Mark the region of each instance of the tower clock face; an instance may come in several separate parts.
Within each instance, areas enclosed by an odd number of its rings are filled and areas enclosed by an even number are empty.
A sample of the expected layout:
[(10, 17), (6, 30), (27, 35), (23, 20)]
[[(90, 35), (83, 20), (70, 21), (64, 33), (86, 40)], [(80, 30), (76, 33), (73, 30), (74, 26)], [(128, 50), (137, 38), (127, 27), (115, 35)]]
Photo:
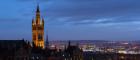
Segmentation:
[(38, 35), (38, 40), (42, 40), (42, 38), (43, 38), (41, 34)]

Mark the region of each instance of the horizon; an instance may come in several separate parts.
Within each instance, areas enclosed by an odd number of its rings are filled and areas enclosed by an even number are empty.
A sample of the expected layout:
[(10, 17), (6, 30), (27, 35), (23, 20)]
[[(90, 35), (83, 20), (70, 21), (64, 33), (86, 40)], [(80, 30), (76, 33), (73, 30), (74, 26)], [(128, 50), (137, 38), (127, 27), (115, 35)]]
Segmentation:
[[(140, 1), (134, 0), (116, 0), (118, 1), (114, 0), (58, 0), (60, 1), (54, 0), (39, 0), (38, 2), (40, 6), (41, 17), (44, 18), (45, 22), (45, 36), (44, 34), (45, 38), (47, 33), (49, 37), (49, 41), (58, 40), (84, 40), (94, 40), (121, 41), (138, 41), (136, 40), (140, 41), (140, 15), (140, 10), (139, 5), (140, 7)], [(32, 41), (32, 23), (31, 25), (32, 20), (35, 16), (35, 13), (37, 5), (37, 1), (33, 0), (2, 0), (0, 3), (0, 7), (2, 8), (0, 11), (0, 40), (17, 40), (21, 39), (22, 40), (24, 38), (26, 40)], [(48, 33), (47, 31), (48, 29)]]

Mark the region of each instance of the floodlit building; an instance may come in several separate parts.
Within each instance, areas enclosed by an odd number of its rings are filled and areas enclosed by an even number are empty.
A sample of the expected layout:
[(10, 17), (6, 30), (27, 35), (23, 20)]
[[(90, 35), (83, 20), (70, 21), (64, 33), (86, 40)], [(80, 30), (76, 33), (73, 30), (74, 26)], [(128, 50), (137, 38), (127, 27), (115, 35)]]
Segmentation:
[(36, 14), (36, 18), (32, 20), (32, 39), (35, 46), (38, 47), (44, 48), (45, 47), (44, 44), (45, 46), (44, 39), (44, 19), (41, 19), (40, 17), (40, 13), (39, 6), (37, 6)]

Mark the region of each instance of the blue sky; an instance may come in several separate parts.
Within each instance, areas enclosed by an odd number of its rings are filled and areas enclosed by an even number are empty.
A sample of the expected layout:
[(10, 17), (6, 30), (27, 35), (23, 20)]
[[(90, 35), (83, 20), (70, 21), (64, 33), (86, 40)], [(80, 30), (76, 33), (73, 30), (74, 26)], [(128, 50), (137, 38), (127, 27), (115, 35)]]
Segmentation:
[[(49, 38), (49, 40), (140, 40), (140, 1), (138, 0), (38, 0), (40, 6), (41, 14), (41, 18), (42, 16), (45, 20), (45, 33), (47, 33), (46, 30), (48, 30)], [(23, 39), (31, 40), (31, 36), (32, 31), (31, 28), (31, 24), (32, 18), (35, 18), (35, 13), (37, 2), (36, 0), (1, 0), (0, 3), (0, 39), (20, 39), (25, 38)]]

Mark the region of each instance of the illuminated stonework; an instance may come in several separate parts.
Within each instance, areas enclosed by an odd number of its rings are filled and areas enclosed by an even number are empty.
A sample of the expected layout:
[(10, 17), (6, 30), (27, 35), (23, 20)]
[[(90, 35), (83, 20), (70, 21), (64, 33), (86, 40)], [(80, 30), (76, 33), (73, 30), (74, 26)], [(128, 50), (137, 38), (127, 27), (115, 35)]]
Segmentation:
[(34, 20), (33, 18), (32, 23), (32, 39), (35, 46), (38, 47), (44, 48), (44, 19), (41, 20), (40, 15), (39, 5), (38, 7), (37, 5), (36, 15), (36, 19)]

